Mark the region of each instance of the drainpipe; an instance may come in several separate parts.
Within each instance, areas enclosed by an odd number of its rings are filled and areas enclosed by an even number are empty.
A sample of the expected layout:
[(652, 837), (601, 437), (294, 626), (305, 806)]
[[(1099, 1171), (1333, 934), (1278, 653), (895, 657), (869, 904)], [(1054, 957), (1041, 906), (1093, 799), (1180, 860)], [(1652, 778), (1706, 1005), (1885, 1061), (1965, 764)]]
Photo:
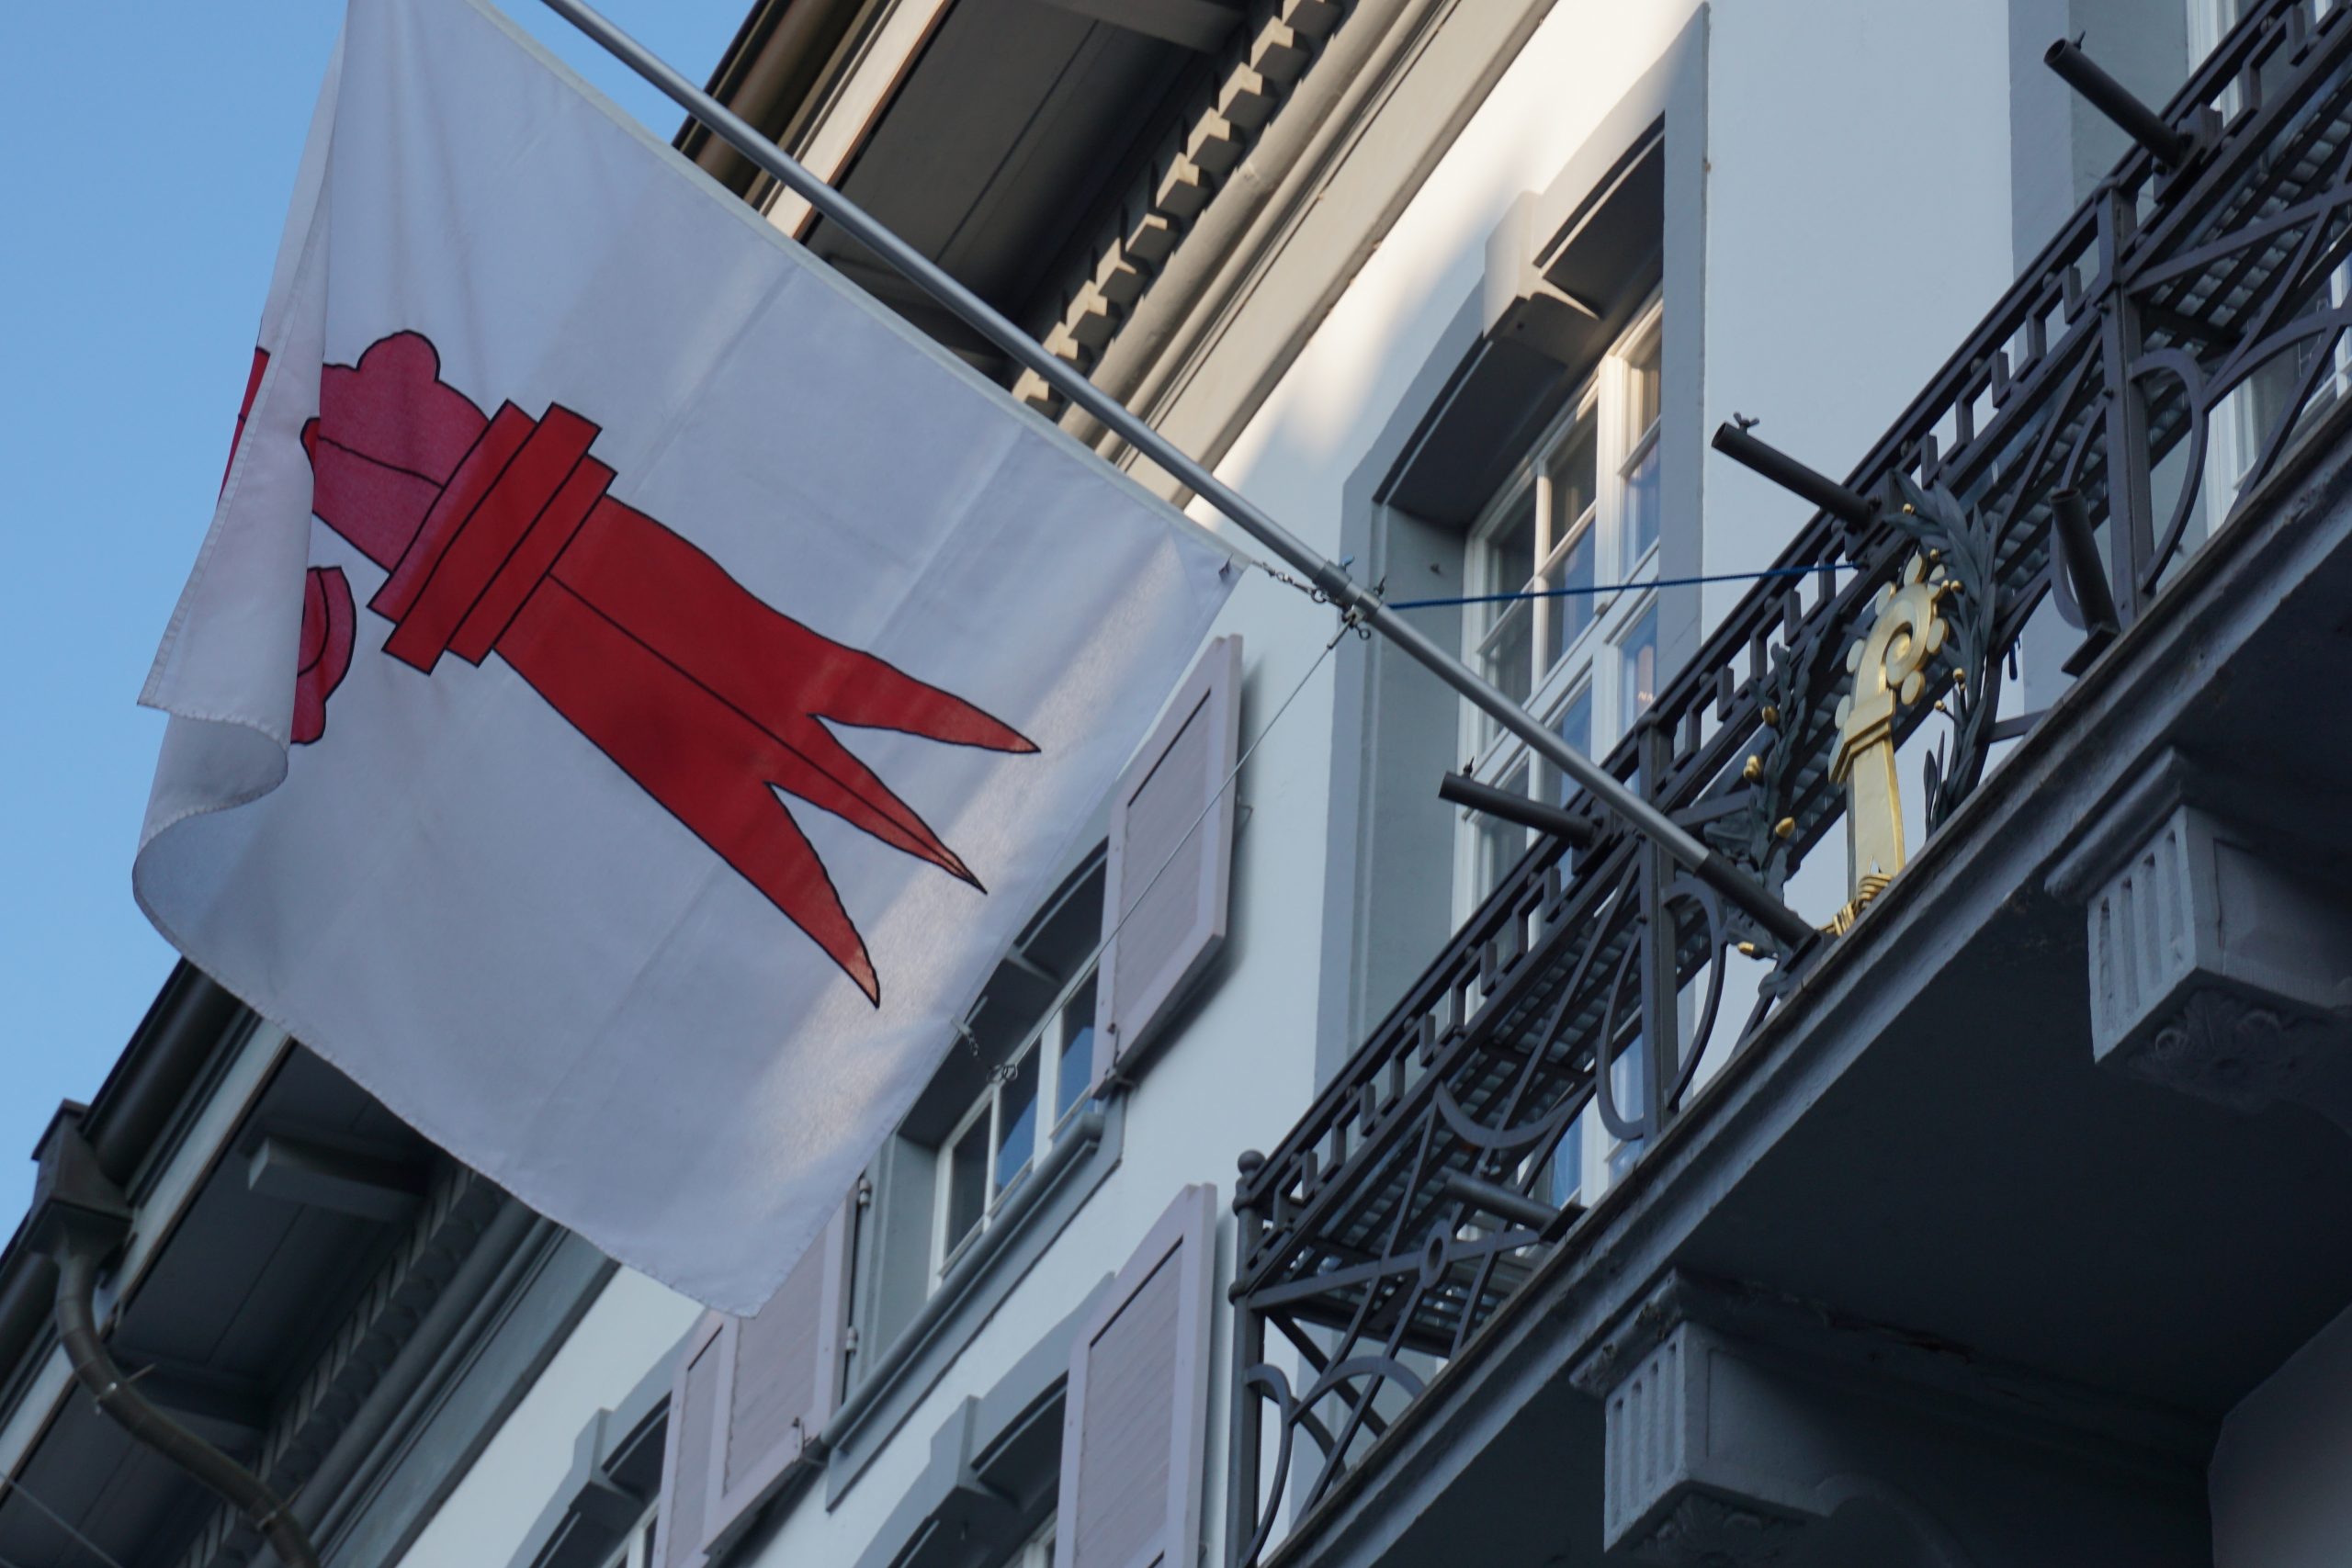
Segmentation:
[(137, 1442), (153, 1450), (236, 1506), (265, 1537), (286, 1568), (320, 1568), (320, 1561), (301, 1526), (264, 1482), (151, 1404), (121, 1372), (98, 1334), (94, 1303), (99, 1269), (128, 1239), (134, 1215), (119, 1189), (99, 1168), (96, 1155), (80, 1131), (80, 1108), (68, 1106), (53, 1119), (40, 1145), (32, 1239), (53, 1258), (57, 1268), (56, 1325), (74, 1376), (92, 1395), (99, 1409)]

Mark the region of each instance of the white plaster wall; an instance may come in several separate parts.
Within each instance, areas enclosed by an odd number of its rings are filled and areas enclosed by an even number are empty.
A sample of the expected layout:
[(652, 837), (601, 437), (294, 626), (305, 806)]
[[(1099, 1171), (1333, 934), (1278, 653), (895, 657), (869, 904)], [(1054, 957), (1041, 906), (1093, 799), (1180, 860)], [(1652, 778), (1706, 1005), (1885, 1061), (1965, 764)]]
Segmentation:
[[(1710, 111), (1715, 172), (1709, 194), (1706, 403), (1710, 425), (1734, 407), (1771, 415), (1769, 435), (1841, 474), (2007, 282), (2009, 252), (2005, 0), (1724, 0), (1715, 9)], [(1333, 682), (1325, 663), (1247, 767), (1228, 959), (1183, 1032), (1148, 1068), (1128, 1103), (1123, 1162), (836, 1506), (805, 1492), (757, 1556), (761, 1568), (852, 1564), (928, 1462), (931, 1438), (963, 1398), (985, 1392), (1131, 1250), (1183, 1183), (1215, 1182), (1224, 1213), (1239, 1151), (1274, 1145), (1312, 1093)], [(1479, 276), (1487, 236), (1521, 192), (1542, 189), (1691, 17), (1693, 0), (1560, 0), (1221, 465), (1222, 473), (1318, 548), (1337, 548), (1341, 490)], [(566, 1470), (580, 1423), (620, 1396), (693, 1320), (693, 1309), (627, 1276), (603, 1300), (409, 1558), (413, 1564), (503, 1562)], [(1317, 659), (1332, 631), (1330, 612), (1254, 573), (1236, 591), (1219, 629), (1246, 638), (1245, 744)], [(1799, 507), (1710, 460), (1707, 569), (1768, 558), (1800, 519)], [(1221, 1557), (1226, 1326), (1221, 1276), (1204, 1531)], [(1221, 1234), (1229, 1274), (1232, 1223)]]
[(577, 1435), (599, 1409), (617, 1405), (701, 1314), (698, 1306), (642, 1275), (624, 1269), (615, 1274), (546, 1369), (402, 1559), (402, 1568), (483, 1568), (508, 1562), (571, 1471)]
[[(1707, 234), (1705, 423), (1709, 433), (1736, 411), (1764, 420), (1756, 434), (1836, 479), (1846, 476), (2012, 281), (2007, 0), (1721, 0), (1714, 9), (1711, 53)], [(1704, 556), (1709, 573), (1765, 567), (1810, 513), (1806, 504), (1711, 451), (1707, 459)], [(1703, 617), (1715, 625), (1746, 591), (1736, 582), (1705, 590)]]
[(2312, 1338), (2226, 1417), (2208, 1470), (2216, 1568), (2340, 1568), (2352, 1559), (2352, 1310), (2346, 1311)]

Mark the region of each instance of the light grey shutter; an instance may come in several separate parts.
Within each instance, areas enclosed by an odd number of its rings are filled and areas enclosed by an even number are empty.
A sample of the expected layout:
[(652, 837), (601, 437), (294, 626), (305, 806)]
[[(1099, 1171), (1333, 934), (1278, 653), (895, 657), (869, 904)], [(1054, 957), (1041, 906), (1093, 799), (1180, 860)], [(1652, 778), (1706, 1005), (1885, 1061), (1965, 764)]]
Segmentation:
[(750, 1318), (729, 1319), (719, 1339), (721, 1399), (703, 1543), (707, 1551), (721, 1542), (797, 1468), (837, 1402), (848, 1286), (848, 1251), (854, 1198), (841, 1205), (765, 1306)]
[(1236, 792), (1221, 788), (1238, 752), (1241, 639), (1234, 635), (1214, 641), (1186, 679), (1159, 726), (1122, 778), (1113, 798), (1106, 863), (1104, 929), (1109, 940), (1098, 969), (1094, 1078), (1126, 1067), (1148, 1043), (1153, 1030), (1216, 954), (1226, 938)]
[(1065, 1402), (1055, 1568), (1194, 1568), (1199, 1543), (1205, 1431), (1216, 1192), (1210, 1185), (1185, 1187), (1120, 1274), (1074, 1344)]
[(718, 1340), (728, 1319), (717, 1313), (707, 1313), (688, 1336), (676, 1372), (668, 1416), (657, 1518), (654, 1561), (662, 1568), (699, 1568), (705, 1560), (702, 1547), (711, 1471), (712, 1443), (720, 1391)]

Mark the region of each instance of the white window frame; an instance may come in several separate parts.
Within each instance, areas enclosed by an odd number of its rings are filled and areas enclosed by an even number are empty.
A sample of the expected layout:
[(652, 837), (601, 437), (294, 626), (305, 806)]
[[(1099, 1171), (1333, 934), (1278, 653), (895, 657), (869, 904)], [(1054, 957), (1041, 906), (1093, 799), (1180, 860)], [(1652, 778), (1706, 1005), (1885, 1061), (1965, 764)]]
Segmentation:
[[(1083, 1093), (1057, 1112), (1067, 1049), (1078, 1033), (1091, 1030), (1092, 1008), (1076, 1009), (1072, 1005), (1097, 976), (1097, 963), (1091, 957), (1053, 998), (1039, 1022), (989, 1076), (989, 1082), (939, 1146), (934, 1188), (929, 1288), (934, 1292), (965, 1252), (997, 1223), (1002, 1199), (1013, 1187), (999, 1183), (997, 1171), (1003, 1134), (1003, 1090), (1024, 1061), (1038, 1054), (1036, 1139), (1024, 1164), (1013, 1174), (1016, 1181), (1035, 1169), (1087, 1102)], [(978, 1223), (951, 1243), (947, 1232), (953, 1192), (953, 1154), (968, 1133), (984, 1120), (988, 1126), (984, 1168), (985, 1195)], [(1069, 1066), (1091, 1076), (1091, 1051)]]
[[(2242, 0), (2187, 0), (2188, 66), (2192, 72), (2200, 65), (2242, 17)], [(2313, 0), (2314, 20), (2323, 19), (2345, 0)], [(2236, 89), (2233, 84), (2230, 91), (2234, 96)]]
[[(1662, 439), (1663, 410), (1642, 430), (1631, 429), (1632, 365), (1656, 350), (1662, 332), (1663, 297), (1654, 294), (1599, 363), (1592, 375), (1502, 483), (1470, 530), (1465, 573), (1472, 596), (1515, 592), (1529, 586), (1528, 581), (1501, 581), (1505, 568), (1491, 545), (1535, 508), (1537, 581), (1550, 582), (1577, 540), (1591, 537), (1595, 582), (1635, 585), (1611, 594), (1595, 594), (1587, 624), (1548, 668), (1533, 669), (1546, 645), (1557, 598), (1530, 601), (1530, 711), (1555, 727), (1579, 695), (1591, 694), (1591, 755), (1605, 755), (1640, 716), (1623, 710), (1621, 647), (1657, 602), (1656, 590), (1638, 585), (1656, 579), (1664, 530), (1636, 555), (1628, 537), (1630, 479)], [(1460, 748), (1475, 778), (1499, 784), (1526, 763), (1526, 786), (1541, 799), (1559, 799), (1561, 779), (1518, 739), (1465, 702), (1461, 710)], [(1589, 520), (1554, 517), (1552, 468), (1589, 420), (1596, 441), (1595, 488)], [(1484, 876), (1481, 815), (1464, 807), (1457, 817), (1454, 900), (1456, 919), (1465, 919), (1492, 889)], [(1464, 657), (1484, 672), (1486, 646), (1512, 604), (1469, 605), (1464, 626)]]
[(1009, 1560), (1006, 1568), (1053, 1568), (1057, 1517), (1050, 1513), (1040, 1529), (1019, 1547)]

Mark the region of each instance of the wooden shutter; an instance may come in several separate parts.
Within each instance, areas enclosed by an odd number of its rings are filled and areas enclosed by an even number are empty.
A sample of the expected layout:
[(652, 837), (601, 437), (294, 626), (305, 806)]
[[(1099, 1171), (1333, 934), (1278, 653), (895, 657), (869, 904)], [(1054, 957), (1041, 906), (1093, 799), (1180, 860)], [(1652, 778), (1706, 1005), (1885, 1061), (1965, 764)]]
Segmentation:
[(1204, 1185), (1185, 1188), (1122, 1271), (1074, 1344), (1066, 1393), (1055, 1568), (1194, 1568), (1199, 1543), (1205, 1432), (1216, 1193)]
[(702, 1546), (707, 1514), (713, 1431), (719, 1393), (718, 1338), (729, 1318), (707, 1312), (690, 1333), (676, 1372), (669, 1411), (658, 1506), (654, 1560), (659, 1568), (699, 1568), (705, 1560)]
[(710, 1438), (712, 1451), (701, 1544), (707, 1551), (730, 1536), (741, 1520), (768, 1498), (798, 1465), (837, 1403), (848, 1282), (849, 1242), (854, 1213), (854, 1198), (839, 1208), (766, 1305), (750, 1318), (727, 1318), (717, 1340), (718, 1393)]
[(1110, 815), (1103, 927), (1109, 939), (1098, 969), (1094, 1073), (1097, 1081), (1129, 1064), (1148, 1043), (1152, 1031), (1216, 955), (1226, 937), (1236, 792), (1220, 788), (1234, 765), (1238, 749), (1241, 639), (1237, 635), (1214, 641), (1180, 689), (1164, 717), (1119, 783)]

